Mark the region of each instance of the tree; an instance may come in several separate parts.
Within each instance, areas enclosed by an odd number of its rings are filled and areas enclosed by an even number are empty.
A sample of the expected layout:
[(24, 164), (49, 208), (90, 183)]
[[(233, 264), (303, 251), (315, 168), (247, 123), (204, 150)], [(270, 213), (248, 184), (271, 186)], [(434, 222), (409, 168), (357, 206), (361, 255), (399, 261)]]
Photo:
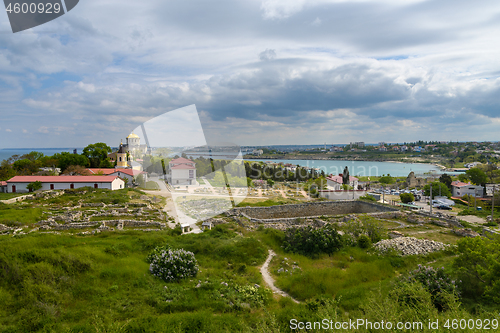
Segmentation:
[(27, 189), (31, 191), (29, 192), (36, 191), (42, 188), (42, 182), (40, 181), (34, 181), (36, 182), (32, 182), (27, 185)]
[(62, 173), (62, 174), (67, 175), (74, 175), (89, 176), (90, 174), (89, 170), (86, 168), (82, 166), (78, 165), (69, 165)]
[(89, 160), (86, 156), (77, 154), (72, 154), (68, 152), (62, 152), (60, 153), (54, 154), (54, 158), (56, 158), (58, 162), (57, 163), (58, 169), (59, 167), (63, 173), (69, 166), (75, 166), (88, 167), (90, 164)]
[(3, 180), (1, 181), (7, 180), (15, 176), (16, 175), (16, 171), (12, 168), (11, 164), (6, 160), (3, 160), (0, 165), (0, 180)]
[(100, 142), (99, 143), (91, 144), (84, 148), (82, 155), (88, 158), (90, 162), (90, 166), (93, 168), (104, 167), (112, 167), (110, 160), (109, 162), (108, 154), (112, 152), (111, 148), (104, 143)]
[(440, 182), (444, 184), (451, 190), (451, 186), (452, 180), (451, 176), (447, 174), (442, 174), (439, 179)]
[[(431, 183), (432, 185), (432, 200), (436, 196), (442, 195), (441, 196), (451, 197), (451, 193), (449, 188), (444, 184), (440, 182), (436, 181)], [(428, 184), (424, 186), (424, 195), (426, 196), (430, 196), (430, 184)]]
[(480, 169), (475, 167), (470, 169), (466, 171), (466, 174), (473, 184), (480, 185), (484, 187), (488, 179), (488, 177), (486, 173)]
[(388, 174), (387, 176), (383, 176), (379, 178), (379, 182), (382, 184), (391, 184), (395, 183), (395, 179)]
[(37, 160), (31, 160), (27, 158), (23, 158), (25, 159), (18, 160), (13, 163), (13, 168), (18, 174), (27, 175), (31, 175), (38, 172), (41, 166), (41, 162)]
[(458, 177), (459, 181), (464, 182), (469, 182), (470, 180), (466, 174), (464, 172), (463, 174), (459, 174)]
[(414, 195), (411, 193), (401, 193), (400, 196), (401, 202), (404, 203), (409, 203), (414, 201)]

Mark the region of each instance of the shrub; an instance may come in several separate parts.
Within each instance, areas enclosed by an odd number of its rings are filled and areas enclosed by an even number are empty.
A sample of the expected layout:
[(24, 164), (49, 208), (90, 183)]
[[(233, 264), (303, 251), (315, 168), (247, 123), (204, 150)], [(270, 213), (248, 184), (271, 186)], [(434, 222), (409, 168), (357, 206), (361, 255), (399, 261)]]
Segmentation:
[(147, 259), (151, 261), (150, 266), (150, 272), (157, 277), (158, 277), (167, 282), (175, 282), (188, 277), (193, 277), (197, 275), (199, 267), (193, 253), (182, 249), (177, 250), (165, 249), (155, 249)]
[(368, 201), (372, 201), (376, 202), (377, 200), (372, 196), (367, 194), (365, 195), (360, 197), (359, 199)]
[(419, 265), (417, 269), (410, 272), (406, 278), (405, 277), (406, 282), (412, 283), (419, 282), (431, 294), (431, 298), (434, 305), (438, 310), (443, 310), (446, 306), (447, 301), (442, 292), (459, 295), (456, 283), (444, 272), (444, 268), (436, 269), (435, 268)]
[(414, 201), (414, 195), (411, 193), (401, 193), (400, 196), (401, 202), (404, 203), (409, 203)]
[(360, 235), (357, 241), (359, 247), (363, 249), (369, 248), (371, 245), (371, 240), (367, 235), (361, 234), (363, 235)]
[(325, 225), (327, 226), (317, 229), (315, 229), (310, 226), (303, 228), (291, 228), (287, 230), (283, 247), (288, 252), (292, 252), (302, 254), (308, 256), (314, 256), (321, 253), (331, 254), (338, 250), (342, 247), (342, 241), (340, 236), (334, 228), (330, 225)]
[(491, 239), (480, 237), (474, 238), (463, 238), (458, 241), (458, 256), (454, 262), (454, 268), (457, 272), (459, 277), (463, 282), (461, 288), (464, 295), (476, 299), (481, 297), (493, 303), (500, 304), (500, 266), (499, 262), (500, 254), (500, 237)]

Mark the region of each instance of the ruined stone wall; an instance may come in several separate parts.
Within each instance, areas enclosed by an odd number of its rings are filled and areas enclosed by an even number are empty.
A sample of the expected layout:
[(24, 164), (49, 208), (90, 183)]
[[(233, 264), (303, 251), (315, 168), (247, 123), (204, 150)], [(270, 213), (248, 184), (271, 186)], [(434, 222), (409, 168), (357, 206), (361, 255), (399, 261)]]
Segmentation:
[(302, 217), (315, 217), (325, 215), (325, 216), (349, 214), (375, 213), (396, 211), (396, 209), (373, 203), (361, 201), (338, 201), (336, 202), (326, 201), (324, 202), (318, 202), (301, 204), (287, 205), (280, 205), (268, 207), (243, 207), (234, 209), (233, 213), (237, 215), (241, 214), (251, 219), (265, 220), (278, 219), (288, 219)]

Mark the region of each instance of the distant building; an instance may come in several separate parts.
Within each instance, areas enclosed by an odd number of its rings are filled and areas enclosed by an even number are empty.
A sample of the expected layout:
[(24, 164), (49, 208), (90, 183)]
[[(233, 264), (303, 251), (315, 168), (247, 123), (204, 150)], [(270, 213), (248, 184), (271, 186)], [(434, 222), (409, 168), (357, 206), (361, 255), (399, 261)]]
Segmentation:
[(364, 142), (350, 142), (350, 148), (358, 147), (359, 148), (364, 148), (365, 144)]
[(185, 158), (181, 157), (173, 160), (169, 162), (169, 169), (168, 182), (172, 185), (197, 185), (196, 176), (196, 171), (195, 162)]
[(478, 185), (473, 185), (469, 183), (466, 183), (458, 181), (455, 181), (451, 183), (452, 189), (452, 196), (455, 197), (461, 197), (465, 195), (470, 195), (474, 197), (482, 198), (484, 195), (484, 189), (482, 186)]
[(31, 183), (39, 181), (43, 184), (41, 190), (53, 190), (70, 189), (86, 187), (99, 188), (114, 190), (121, 189), (125, 187), (124, 181), (117, 176), (15, 176), (7, 181), (7, 192), (12, 193), (19, 193), (30, 192), (26, 186)]
[(463, 165), (467, 168), (472, 168), (476, 167), (481, 164), (483, 163), (477, 162), (473, 162), (471, 163), (470, 163)]
[(379, 149), (379, 151), (384, 152), (388, 151), (386, 150), (388, 149), (384, 146), (380, 146)]
[[(340, 175), (331, 175), (327, 177), (326, 176), (327, 181), (327, 185), (329, 189), (336, 190), (342, 190), (343, 180), (342, 174), (338, 174)], [(355, 189), (357, 189), (358, 185), (358, 178), (351, 176), (349, 176), (349, 185), (353, 187)]]
[(0, 193), (6, 193), (7, 191), (7, 182), (4, 181), (0, 181)]
[(263, 154), (263, 150), (261, 149), (255, 149), (257, 150), (253, 150), (252, 153), (254, 155), (255, 155), (259, 156)]

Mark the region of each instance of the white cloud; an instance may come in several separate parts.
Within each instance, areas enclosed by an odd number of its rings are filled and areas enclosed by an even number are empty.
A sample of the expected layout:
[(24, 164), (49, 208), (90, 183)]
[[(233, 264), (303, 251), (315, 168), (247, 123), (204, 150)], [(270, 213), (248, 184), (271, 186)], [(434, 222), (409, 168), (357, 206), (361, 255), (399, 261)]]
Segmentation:
[[(223, 0), (217, 3), (196, 0), (185, 2), (150, 1), (146, 4), (126, 3), (111, 0), (100, 4), (98, 12), (92, 2), (81, 2), (75, 10), (47, 24), (23, 33), (0, 35), (0, 117), (4, 128), (32, 133), (29, 137), (15, 139), (0, 132), (0, 142), (7, 147), (32, 145), (39, 138), (48, 146), (73, 145), (82, 147), (99, 138), (114, 143), (142, 122), (176, 108), (196, 104), (203, 117), (203, 124), (212, 130), (241, 138), (240, 143), (301, 141), (312, 143), (356, 137), (365, 141), (393, 141), (398, 136), (406, 140), (431, 138), (437, 134), (452, 137), (466, 130), (471, 137), (490, 139), (497, 132), (500, 83), (500, 47), (497, 42), (500, 29), (497, 18), (500, 13), (499, 2), (454, 2), (381, 0), (377, 1), (277, 0)], [(301, 130), (301, 135), (291, 135), (293, 129)]]

